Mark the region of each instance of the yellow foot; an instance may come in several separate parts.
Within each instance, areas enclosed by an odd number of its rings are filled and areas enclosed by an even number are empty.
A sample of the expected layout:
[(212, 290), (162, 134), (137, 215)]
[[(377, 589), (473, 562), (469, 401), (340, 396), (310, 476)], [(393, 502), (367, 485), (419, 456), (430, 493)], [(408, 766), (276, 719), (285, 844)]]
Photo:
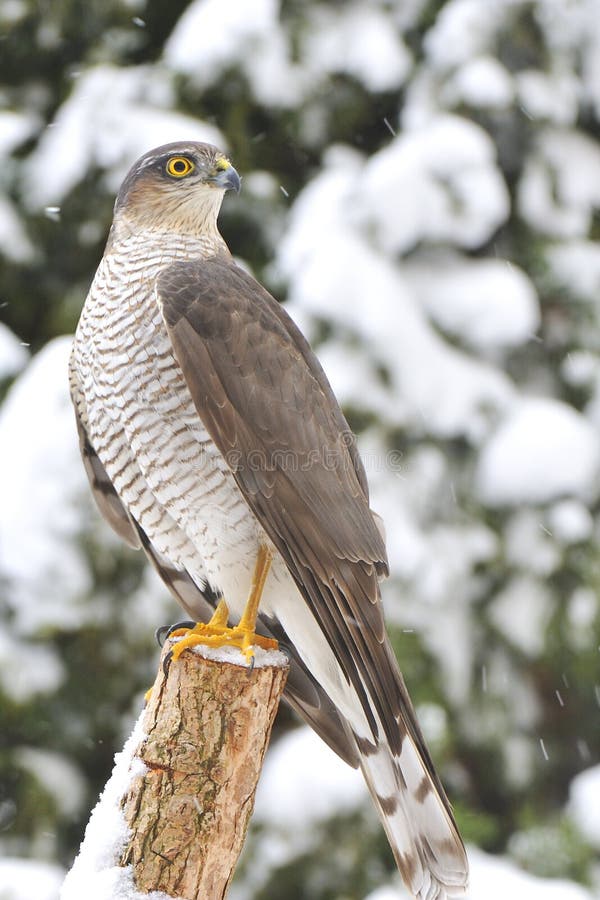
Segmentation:
[(227, 625), (229, 612), (225, 601), (221, 599), (209, 623), (198, 623), (191, 629), (179, 629), (173, 632), (170, 637), (182, 637), (173, 648), (172, 653), (173, 660), (177, 660), (186, 649), (200, 645), (219, 648), (225, 646), (239, 647), (249, 664), (254, 656), (254, 648), (258, 646), (266, 650), (278, 649), (278, 641), (256, 634), (253, 628), (246, 627), (242, 620), (239, 625), (232, 628)]

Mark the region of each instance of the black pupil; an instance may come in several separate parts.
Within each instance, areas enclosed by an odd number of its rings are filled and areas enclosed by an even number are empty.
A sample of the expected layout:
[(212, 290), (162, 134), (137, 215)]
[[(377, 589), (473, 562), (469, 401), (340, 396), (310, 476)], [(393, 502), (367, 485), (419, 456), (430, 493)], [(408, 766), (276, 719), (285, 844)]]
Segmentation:
[(173, 163), (172, 167), (177, 173), (181, 173), (185, 171), (187, 167), (186, 163), (182, 160), (180, 160)]

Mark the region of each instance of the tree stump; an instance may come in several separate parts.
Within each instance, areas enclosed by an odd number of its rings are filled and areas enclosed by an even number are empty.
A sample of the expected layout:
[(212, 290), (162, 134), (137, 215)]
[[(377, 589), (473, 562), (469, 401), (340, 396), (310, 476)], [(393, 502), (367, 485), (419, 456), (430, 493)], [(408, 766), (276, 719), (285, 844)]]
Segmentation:
[(224, 897), (243, 844), (254, 802), (254, 796), (275, 715), (287, 676), (287, 665), (255, 665), (254, 669), (214, 659), (186, 650), (164, 677), (162, 663), (142, 722), (146, 737), (135, 754), (148, 769), (134, 778), (121, 806), (133, 836), (121, 857), (121, 865), (133, 864), (135, 885), (139, 891), (162, 890), (170, 896), (190, 900), (219, 900)]
[(273, 723), (288, 672), (288, 660), (281, 652), (256, 649), (255, 666), (250, 669), (240, 651), (230, 648), (215, 651), (204, 647), (186, 652), (164, 672), (163, 662), (172, 645), (167, 641), (149, 702), (122, 754), (117, 754), (115, 769), (89, 821), (80, 851), (60, 891), (62, 900), (81, 900), (93, 884), (95, 900), (114, 900), (115, 896), (141, 897), (154, 890), (162, 897), (190, 900), (221, 900), (226, 894), (241, 850), (253, 807), (256, 788)]

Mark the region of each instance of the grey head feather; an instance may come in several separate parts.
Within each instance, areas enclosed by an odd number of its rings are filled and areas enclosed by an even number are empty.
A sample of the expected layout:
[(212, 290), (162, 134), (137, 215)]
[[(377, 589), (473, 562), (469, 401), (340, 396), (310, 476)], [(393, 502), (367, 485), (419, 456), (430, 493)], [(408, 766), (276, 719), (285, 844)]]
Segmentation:
[(199, 142), (182, 141), (168, 143), (155, 148), (141, 156), (132, 166), (122, 183), (116, 198), (114, 210), (116, 214), (125, 206), (131, 189), (138, 181), (140, 177), (153, 172), (159, 177), (166, 177), (165, 168), (167, 161), (173, 156), (183, 156), (191, 158), (196, 166), (197, 174), (201, 179), (204, 174), (207, 178), (218, 160), (226, 156), (223, 151), (211, 144)]

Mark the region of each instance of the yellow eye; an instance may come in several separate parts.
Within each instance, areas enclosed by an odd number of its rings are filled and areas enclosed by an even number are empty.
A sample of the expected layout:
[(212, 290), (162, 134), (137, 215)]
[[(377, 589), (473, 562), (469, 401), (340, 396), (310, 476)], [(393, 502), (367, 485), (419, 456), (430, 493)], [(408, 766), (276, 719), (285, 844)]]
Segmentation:
[(195, 167), (192, 161), (185, 157), (176, 156), (169, 159), (166, 166), (166, 170), (168, 174), (176, 178), (181, 178), (191, 173)]

